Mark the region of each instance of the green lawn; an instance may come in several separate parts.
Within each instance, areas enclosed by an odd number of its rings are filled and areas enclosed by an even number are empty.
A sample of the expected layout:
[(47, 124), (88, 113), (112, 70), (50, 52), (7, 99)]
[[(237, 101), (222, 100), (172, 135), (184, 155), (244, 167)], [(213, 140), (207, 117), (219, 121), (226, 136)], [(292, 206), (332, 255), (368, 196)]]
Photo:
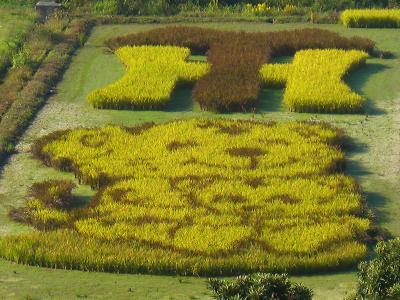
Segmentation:
[[(348, 173), (356, 177), (360, 183), (370, 205), (376, 212), (378, 222), (396, 235), (400, 235), (400, 187), (398, 183), (400, 178), (400, 135), (400, 86), (397, 81), (400, 70), (400, 31), (396, 29), (375, 30), (347, 29), (338, 25), (315, 25), (314, 27), (330, 29), (349, 36), (356, 35), (369, 37), (376, 41), (380, 49), (394, 51), (397, 58), (385, 60), (373, 58), (368, 60), (366, 67), (351, 74), (347, 80), (354, 89), (368, 98), (367, 115), (326, 115), (289, 113), (281, 104), (283, 91), (264, 90), (258, 114), (226, 114), (222, 116), (233, 118), (254, 118), (260, 120), (280, 120), (313, 119), (324, 120), (344, 129), (352, 139), (354, 145), (348, 153)], [(116, 57), (108, 52), (102, 45), (106, 38), (125, 33), (150, 29), (161, 25), (113, 25), (97, 27), (85, 47), (78, 52), (57, 90), (57, 94), (51, 97), (17, 147), (18, 153), (11, 157), (0, 179), (0, 234), (10, 234), (32, 229), (12, 222), (7, 216), (9, 208), (24, 204), (27, 188), (34, 182), (50, 178), (74, 178), (71, 174), (57, 171), (43, 166), (28, 153), (29, 145), (38, 137), (55, 130), (83, 126), (99, 126), (110, 123), (132, 125), (148, 121), (163, 122), (176, 118), (213, 117), (217, 115), (200, 111), (197, 105), (192, 103), (189, 88), (177, 91), (171, 104), (164, 111), (127, 111), (95, 110), (86, 103), (85, 97), (89, 91), (114, 81), (124, 73), (124, 69)], [(49, 298), (64, 299), (78, 298), (191, 299), (207, 299), (204, 278), (181, 278), (165, 276), (125, 275), (44, 269), (12, 264), (0, 259), (0, 297), (23, 299)], [(315, 289), (316, 299), (340, 299), (354, 285), (355, 273), (350, 270), (342, 273), (296, 277), (294, 278)], [(313, 26), (295, 24), (275, 25), (252, 23), (222, 23), (200, 25), (214, 28), (256, 31), (278, 30)], [(87, 200), (94, 193), (86, 186), (80, 186), (76, 193)]]

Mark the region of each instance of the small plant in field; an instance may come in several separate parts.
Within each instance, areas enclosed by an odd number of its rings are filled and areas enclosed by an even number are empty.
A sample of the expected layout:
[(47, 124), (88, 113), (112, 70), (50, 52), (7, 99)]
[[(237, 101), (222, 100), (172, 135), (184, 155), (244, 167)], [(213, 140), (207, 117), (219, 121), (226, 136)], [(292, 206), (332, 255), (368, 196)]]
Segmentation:
[(102, 1), (98, 1), (94, 4), (93, 9), (96, 13), (104, 15), (115, 15), (119, 13), (119, 7), (117, 1), (113, 0), (100, 0)]
[(233, 280), (209, 279), (208, 287), (212, 292), (214, 297), (219, 300), (269, 300), (273, 299), (290, 300), (311, 300), (313, 294), (312, 290), (300, 284), (292, 283), (286, 274), (257, 273), (257, 274), (241, 276), (237, 277)]
[(27, 67), (34, 68), (35, 66), (35, 61), (33, 60), (32, 59), (28, 49), (23, 49), (23, 50), (19, 52), (14, 54), (12, 58), (12, 64), (13, 68), (19, 68), (25, 66), (29, 66)]

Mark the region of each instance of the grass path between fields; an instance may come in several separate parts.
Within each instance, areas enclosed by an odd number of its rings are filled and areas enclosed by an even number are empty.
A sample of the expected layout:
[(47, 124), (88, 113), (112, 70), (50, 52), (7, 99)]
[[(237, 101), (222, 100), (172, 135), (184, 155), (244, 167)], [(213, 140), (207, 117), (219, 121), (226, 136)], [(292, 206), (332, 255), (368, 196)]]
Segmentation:
[[(367, 197), (369, 205), (376, 211), (379, 223), (396, 235), (400, 235), (400, 187), (398, 183), (400, 178), (400, 86), (398, 82), (400, 71), (400, 31), (395, 29), (376, 30), (347, 29), (337, 25), (301, 25), (297, 24), (275, 25), (251, 23), (224, 23), (220, 24), (203, 24), (202, 26), (225, 29), (257, 31), (288, 29), (303, 27), (317, 27), (330, 29), (346, 35), (357, 35), (369, 37), (377, 41), (379, 48), (396, 52), (396, 59), (369, 59), (366, 67), (351, 74), (347, 79), (351, 87), (368, 98), (367, 115), (326, 115), (289, 113), (282, 105), (282, 91), (264, 90), (258, 114), (226, 114), (221, 117), (240, 118), (252, 118), (264, 120), (278, 120), (315, 119), (327, 121), (344, 129), (353, 141), (353, 148), (348, 154), (348, 173), (356, 177)], [(32, 229), (12, 222), (7, 216), (8, 209), (24, 204), (27, 189), (32, 183), (50, 178), (74, 178), (71, 174), (53, 170), (32, 159), (28, 151), (30, 144), (38, 137), (58, 129), (72, 128), (82, 126), (99, 126), (110, 123), (128, 125), (133, 125), (149, 121), (162, 122), (178, 118), (209, 117), (221, 116), (200, 111), (197, 105), (192, 103), (189, 89), (177, 91), (171, 104), (164, 111), (127, 111), (95, 110), (86, 103), (85, 98), (88, 92), (118, 79), (125, 71), (114, 55), (107, 52), (102, 43), (106, 38), (125, 33), (150, 29), (161, 25), (111, 25), (97, 27), (85, 47), (78, 52), (57, 89), (57, 93), (48, 102), (24, 136), (18, 147), (18, 153), (12, 156), (3, 171), (0, 180), (0, 234), (11, 234)], [(102, 299), (209, 299), (204, 278), (166, 276), (126, 275), (45, 269), (18, 265), (0, 259), (0, 299), (74, 299), (79, 298)], [(317, 299), (340, 299), (354, 286), (355, 272), (351, 271), (322, 275), (293, 277), (314, 289)], [(93, 193), (87, 186), (80, 186), (75, 193), (88, 200)]]

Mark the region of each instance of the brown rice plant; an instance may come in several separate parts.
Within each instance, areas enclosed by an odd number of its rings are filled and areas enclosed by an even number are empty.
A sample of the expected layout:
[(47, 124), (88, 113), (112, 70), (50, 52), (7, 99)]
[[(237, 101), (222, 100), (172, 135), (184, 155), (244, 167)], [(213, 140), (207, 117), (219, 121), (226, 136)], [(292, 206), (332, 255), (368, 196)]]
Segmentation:
[(0, 243), (0, 256), (13, 261), (50, 267), (133, 273), (138, 272), (180, 274), (223, 275), (262, 271), (308, 272), (341, 268), (355, 265), (368, 251), (363, 241), (370, 226), (369, 220), (362, 215), (362, 199), (356, 181), (342, 173), (345, 158), (339, 147), (342, 141), (340, 132), (322, 123), (289, 122), (285, 123), (257, 123), (248, 121), (216, 120), (176, 120), (162, 125), (147, 124), (134, 128), (108, 126), (97, 129), (77, 129), (54, 133), (38, 141), (33, 149), (35, 155), (48, 165), (74, 173), (81, 183), (88, 184), (99, 190), (88, 206), (67, 211), (55, 206), (35, 206), (36, 218), (56, 218), (58, 229), (46, 232), (39, 231), (1, 238)]

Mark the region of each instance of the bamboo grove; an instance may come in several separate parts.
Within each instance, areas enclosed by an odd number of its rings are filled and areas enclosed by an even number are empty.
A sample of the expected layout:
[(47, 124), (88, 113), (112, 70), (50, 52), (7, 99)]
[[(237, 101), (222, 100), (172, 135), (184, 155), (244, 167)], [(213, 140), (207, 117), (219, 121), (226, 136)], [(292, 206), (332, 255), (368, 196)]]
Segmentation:
[[(193, 68), (193, 80), (199, 78), (194, 85), (193, 98), (204, 110), (219, 111), (253, 111), (257, 106), (263, 81), (259, 71), (275, 57), (293, 55), (300, 50), (317, 49), (328, 49), (357, 50), (372, 53), (374, 49), (374, 42), (368, 39), (356, 37), (346, 38), (330, 31), (317, 29), (307, 29), (262, 33), (230, 32), (195, 27), (171, 26), (109, 39), (106, 44), (119, 55), (119, 48), (126, 46), (174, 46), (188, 48), (192, 54), (206, 54), (211, 68), (202, 76)], [(319, 112), (353, 112), (360, 109), (360, 105), (355, 109), (354, 105), (315, 105), (304, 105), (299, 111), (306, 111), (313, 112), (317, 106)], [(90, 102), (100, 108), (103, 102), (109, 108), (108, 99), (124, 93), (123, 89), (130, 89), (125, 86), (109, 95), (102, 95), (103, 89), (91, 93), (88, 98)], [(153, 78), (139, 68), (133, 77), (139, 76), (143, 82), (151, 82), (158, 79)], [(160, 102), (164, 103), (164, 97), (159, 97), (163, 101), (153, 100), (146, 108), (159, 107)], [(342, 70), (346, 63), (339, 60), (333, 67)], [(179, 77), (181, 67), (176, 67), (174, 75)], [(115, 89), (119, 82), (104, 89)], [(163, 64), (165, 70), (174, 69)], [(297, 105), (289, 108), (297, 112)], [(135, 99), (131, 99), (134, 103), (132, 107), (137, 108)], [(143, 88), (142, 84), (138, 84), (137, 89)], [(346, 93), (336, 95), (347, 97)], [(170, 87), (169, 80), (165, 85)], [(339, 90), (343, 83), (339, 82)], [(139, 96), (137, 103), (141, 104)], [(159, 56), (163, 56), (162, 49)], [(151, 64), (151, 69), (156, 68)], [(203, 71), (208, 67), (203, 66)], [(314, 84), (311, 88), (317, 88)], [(322, 99), (316, 99), (317, 103)], [(117, 104), (113, 108), (119, 108)], [(186, 63), (188, 67), (191, 63)], [(348, 60), (345, 56), (344, 61)], [(154, 76), (157, 77), (157, 71)], [(318, 69), (319, 73), (323, 72)]]
[[(308, 272), (354, 266), (368, 251), (363, 241), (371, 222), (365, 217), (363, 201), (356, 182), (343, 173), (345, 158), (341, 149), (342, 133), (323, 123), (288, 122), (276, 123), (261, 123), (220, 119), (196, 119), (169, 122), (161, 125), (148, 124), (132, 128), (110, 126), (94, 129), (81, 128), (53, 133), (38, 140), (32, 149), (35, 155), (49, 166), (74, 173), (81, 183), (88, 184), (99, 191), (89, 204), (78, 208), (70, 205), (72, 185), (64, 182), (44, 183), (33, 188), (34, 193), (23, 210), (24, 220), (35, 226), (38, 231), (0, 239), (0, 257), (22, 263), (52, 267), (116, 272), (166, 274), (226, 275), (257, 271)], [(62, 201), (53, 202), (57, 194)]]

